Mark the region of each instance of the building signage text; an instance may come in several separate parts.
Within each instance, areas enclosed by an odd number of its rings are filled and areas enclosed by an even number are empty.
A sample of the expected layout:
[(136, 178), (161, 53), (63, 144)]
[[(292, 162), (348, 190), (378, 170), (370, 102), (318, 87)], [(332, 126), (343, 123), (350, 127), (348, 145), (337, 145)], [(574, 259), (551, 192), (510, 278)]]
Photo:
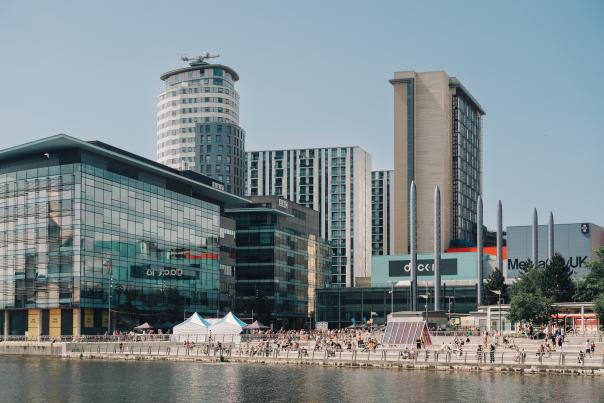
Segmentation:
[(138, 278), (168, 279), (190, 279), (197, 278), (197, 272), (194, 271), (168, 267), (153, 267), (146, 265), (132, 265), (130, 273), (131, 277)]
[[(571, 257), (566, 260), (566, 267), (573, 269), (574, 268), (584, 268), (589, 261), (589, 256), (574, 256), (576, 257)], [(530, 259), (521, 260), (517, 258), (513, 259), (508, 259), (507, 264), (508, 270), (523, 270), (529, 267)], [(549, 263), (549, 259), (545, 260), (539, 260), (537, 267), (545, 267)]]
[[(395, 260), (389, 262), (389, 277), (406, 277), (410, 276), (411, 266), (410, 260)], [(417, 276), (434, 276), (434, 263), (432, 259), (419, 259), (417, 262)], [(442, 275), (458, 275), (457, 266), (457, 259), (441, 259), (440, 271)]]

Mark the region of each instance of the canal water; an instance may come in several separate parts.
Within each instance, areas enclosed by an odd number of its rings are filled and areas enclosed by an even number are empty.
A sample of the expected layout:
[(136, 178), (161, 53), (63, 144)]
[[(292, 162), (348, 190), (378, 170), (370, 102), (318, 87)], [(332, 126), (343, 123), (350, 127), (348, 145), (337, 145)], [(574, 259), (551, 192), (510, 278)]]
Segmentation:
[(604, 402), (604, 379), (597, 377), (558, 375), (525, 375), (439, 371), (335, 368), (329, 367), (246, 364), (216, 364), (177, 362), (124, 362), (0, 356), (0, 402), (152, 402), (234, 402), (238, 401), (261, 402), (317, 402), (321, 401), (342, 402), (490, 402)]

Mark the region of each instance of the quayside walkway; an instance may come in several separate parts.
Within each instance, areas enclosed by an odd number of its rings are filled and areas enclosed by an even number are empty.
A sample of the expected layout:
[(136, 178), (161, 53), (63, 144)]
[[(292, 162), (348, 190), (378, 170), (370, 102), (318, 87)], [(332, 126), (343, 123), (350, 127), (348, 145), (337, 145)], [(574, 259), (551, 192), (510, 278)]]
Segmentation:
[(263, 336), (256, 337), (208, 339), (204, 337), (192, 340), (157, 337), (129, 339), (117, 339), (112, 336), (83, 338), (76, 341), (63, 338), (58, 341), (42, 341), (8, 340), (0, 343), (0, 354), (36, 355), (88, 359), (140, 360), (167, 360), (213, 362), (232, 362), (369, 367), (445, 370), (449, 369), (521, 372), (576, 373), (595, 375), (604, 375), (604, 359), (601, 338), (596, 336), (597, 343), (594, 354), (585, 353), (585, 344), (587, 337), (569, 337), (562, 348), (556, 351), (540, 352), (542, 341), (523, 338), (513, 338), (505, 345), (499, 342), (494, 351), (482, 351), (478, 348), (483, 344), (480, 336), (472, 336), (460, 346), (453, 343), (454, 338), (449, 336), (433, 336), (434, 345), (426, 349), (415, 349), (410, 346), (390, 347), (379, 346), (374, 349), (362, 347), (336, 339), (318, 343), (317, 338), (298, 339), (294, 342), (283, 343), (283, 339)]
[(306, 365), (325, 365), (359, 367), (380, 367), (430, 369), (460, 369), (529, 372), (583, 373), (597, 375), (604, 375), (604, 359), (601, 354), (586, 355), (577, 351), (542, 353), (528, 353), (520, 354), (516, 351), (506, 350), (476, 354), (470, 351), (458, 353), (433, 350), (388, 349), (344, 351), (310, 350), (303, 347), (296, 350), (284, 350), (273, 347), (268, 343), (243, 343), (239, 345), (216, 343), (191, 343), (184, 345), (166, 342), (105, 342), (103, 343), (66, 343), (63, 356), (72, 357), (102, 359), (167, 360), (218, 362), (278, 363)]

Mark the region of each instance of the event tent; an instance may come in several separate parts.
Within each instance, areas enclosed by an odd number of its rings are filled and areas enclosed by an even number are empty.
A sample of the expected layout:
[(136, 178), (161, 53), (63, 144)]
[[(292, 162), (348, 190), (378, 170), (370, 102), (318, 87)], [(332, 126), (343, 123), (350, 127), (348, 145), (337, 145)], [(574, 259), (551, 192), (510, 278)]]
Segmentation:
[(197, 313), (195, 313), (192, 315), (183, 322), (173, 327), (173, 335), (178, 336), (184, 335), (189, 336), (193, 335), (196, 336), (200, 335), (202, 336), (208, 334), (208, 329), (211, 325)]
[(242, 331), (246, 323), (240, 320), (230, 312), (222, 318), (212, 318), (204, 319), (197, 313), (194, 314), (179, 325), (174, 326), (173, 331), (173, 335), (175, 339), (180, 339), (184, 336), (189, 339), (193, 337), (201, 341), (199, 337), (212, 336), (238, 336)]
[(154, 328), (147, 322), (144, 323), (140, 325), (135, 327), (135, 329), (140, 330), (146, 330)]
[(237, 318), (231, 311), (220, 320), (219, 320), (210, 326), (210, 330), (213, 335), (237, 335), (241, 333), (246, 323)]

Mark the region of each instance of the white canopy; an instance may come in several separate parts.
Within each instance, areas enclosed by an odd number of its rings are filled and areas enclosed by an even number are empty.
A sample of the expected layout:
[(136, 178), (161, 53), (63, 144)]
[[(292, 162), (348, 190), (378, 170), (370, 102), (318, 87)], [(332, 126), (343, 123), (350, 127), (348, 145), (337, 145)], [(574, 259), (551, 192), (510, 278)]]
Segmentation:
[(211, 331), (212, 335), (239, 335), (242, 331), (244, 326), (246, 326), (246, 323), (237, 318), (231, 311), (227, 315), (210, 326), (209, 330)]
[(178, 340), (188, 339), (192, 339), (209, 335), (216, 336), (235, 336), (240, 334), (246, 324), (230, 312), (222, 318), (210, 318), (204, 319), (197, 313), (194, 314), (179, 325), (174, 326), (173, 331), (174, 338)]
[(173, 331), (173, 335), (186, 335), (191, 336), (204, 335), (208, 334), (208, 329), (210, 325), (207, 321), (202, 318), (198, 313), (195, 313), (192, 315), (179, 325), (174, 326)]

